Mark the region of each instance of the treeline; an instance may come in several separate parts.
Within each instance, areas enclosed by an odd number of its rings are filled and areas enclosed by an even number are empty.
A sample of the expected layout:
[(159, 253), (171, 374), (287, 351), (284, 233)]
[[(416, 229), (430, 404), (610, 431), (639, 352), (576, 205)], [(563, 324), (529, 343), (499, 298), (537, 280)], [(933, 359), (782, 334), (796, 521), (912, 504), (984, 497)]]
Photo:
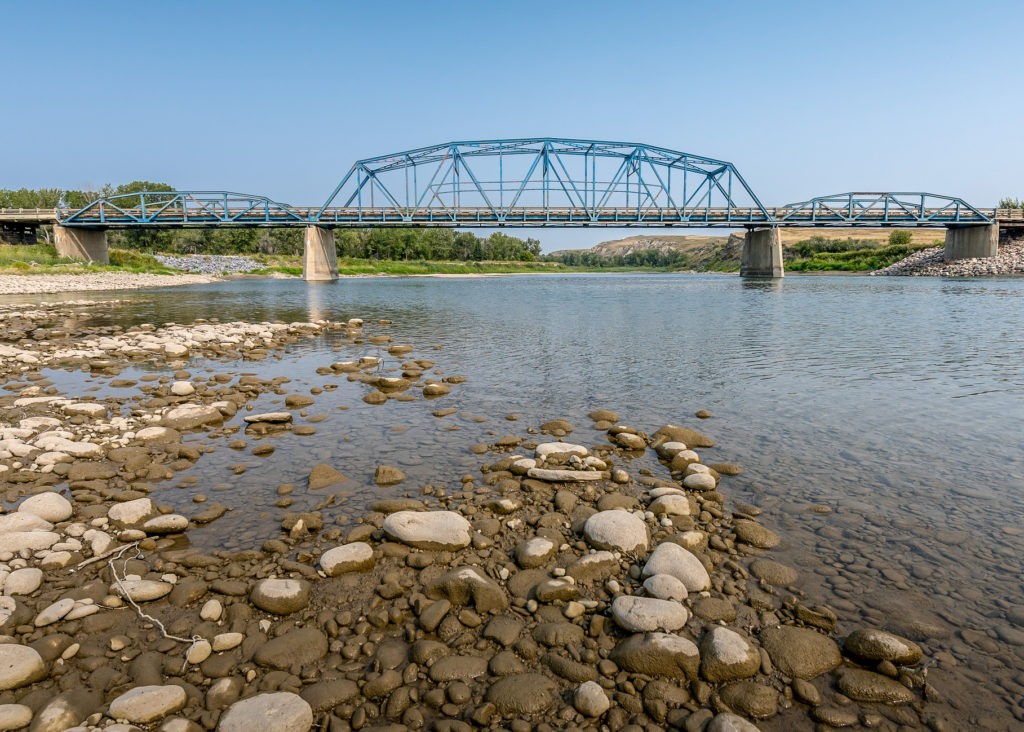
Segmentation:
[[(459, 232), (449, 229), (377, 228), (373, 229), (335, 229), (335, 241), (338, 256), (361, 259), (405, 261), (536, 261), (540, 256), (540, 241), (531, 238), (524, 240), (497, 231), (484, 239), (468, 232)], [(303, 229), (255, 228), (224, 228), (220, 229), (128, 230), (108, 230), (108, 242), (114, 247), (154, 252), (229, 254), (301, 254), (303, 247)]]
[[(541, 257), (541, 243), (534, 238), (521, 239), (498, 231), (483, 239), (469, 232), (460, 232), (450, 229), (376, 228), (372, 229), (336, 229), (335, 236), (338, 256), (351, 258), (404, 261), (422, 260), (435, 261), (535, 261)], [(217, 228), (219, 229), (108, 230), (108, 243), (115, 248), (154, 252), (227, 254), (269, 254), (290, 255), (301, 254), (303, 247), (302, 229), (252, 228)], [(106, 185), (96, 191), (62, 191), (58, 189), (0, 189), (0, 208), (55, 208), (63, 195), (64, 204), (78, 209), (101, 197), (144, 191), (174, 191), (169, 184), (146, 181), (134, 181), (120, 186)]]
[(655, 249), (649, 249), (623, 255), (605, 256), (589, 251), (572, 251), (544, 256), (545, 261), (559, 262), (569, 267), (606, 268), (638, 267), (647, 268), (680, 268), (689, 266), (689, 260), (685, 253), (678, 251), (662, 251)]

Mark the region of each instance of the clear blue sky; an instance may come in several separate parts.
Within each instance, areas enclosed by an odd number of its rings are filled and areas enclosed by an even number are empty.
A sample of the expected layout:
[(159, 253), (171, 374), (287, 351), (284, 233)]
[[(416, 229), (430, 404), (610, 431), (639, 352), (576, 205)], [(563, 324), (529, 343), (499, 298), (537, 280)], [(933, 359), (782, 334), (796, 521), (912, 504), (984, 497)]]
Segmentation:
[[(141, 179), (165, 181), (182, 188), (238, 190), (304, 205), (320, 204), (355, 159), (456, 139), (559, 136), (643, 142), (728, 160), (736, 165), (767, 206), (848, 190), (920, 190), (960, 196), (977, 205), (992, 205), (1003, 195), (1024, 196), (1024, 50), (1024, 8), (1018, 0), (959, 2), (590, 2), (522, 0), (514, 3), (420, 1), (358, 2), (60, 2), (2, 2), (4, 85), (0, 110), (0, 187), (83, 187)], [(539, 231), (545, 249), (592, 244), (617, 232)]]

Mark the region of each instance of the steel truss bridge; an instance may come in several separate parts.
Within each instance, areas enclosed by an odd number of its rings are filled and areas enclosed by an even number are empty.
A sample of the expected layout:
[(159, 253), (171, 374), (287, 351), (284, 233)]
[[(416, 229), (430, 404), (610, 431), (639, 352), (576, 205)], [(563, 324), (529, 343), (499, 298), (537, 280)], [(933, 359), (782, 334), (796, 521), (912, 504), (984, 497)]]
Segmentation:
[(90, 229), (212, 227), (375, 227), (727, 227), (945, 227), (996, 223), (1005, 214), (1002, 210), (976, 208), (959, 198), (920, 192), (860, 192), (823, 196), (784, 206), (765, 207), (733, 163), (645, 144), (554, 138), (534, 138), (446, 143), (357, 161), (320, 206), (293, 206), (261, 196), (220, 191), (147, 191), (100, 198), (77, 210), (62, 204), (53, 212), (0, 211), (0, 224), (37, 222)]

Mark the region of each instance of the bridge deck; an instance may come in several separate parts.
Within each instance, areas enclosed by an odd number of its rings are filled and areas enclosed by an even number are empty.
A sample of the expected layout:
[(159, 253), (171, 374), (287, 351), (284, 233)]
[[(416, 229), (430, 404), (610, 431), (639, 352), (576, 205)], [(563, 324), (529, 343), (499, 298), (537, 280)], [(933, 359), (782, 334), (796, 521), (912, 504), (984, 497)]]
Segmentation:
[[(738, 228), (754, 226), (805, 227), (900, 227), (939, 228), (960, 224), (989, 223), (981, 219), (938, 209), (925, 209), (915, 214), (874, 211), (866, 211), (851, 219), (840, 212), (831, 213), (807, 209), (768, 208), (768, 218), (757, 208), (745, 208), (653, 209), (642, 210), (618, 208), (585, 209), (579, 208), (518, 208), (499, 211), (484, 207), (453, 210), (423, 209), (406, 214), (393, 208), (329, 208), (297, 207), (279, 211), (230, 208), (216, 211), (196, 210), (175, 210), (148, 217), (141, 209), (95, 210), (77, 213), (64, 225), (91, 228), (269, 227), (301, 227), (315, 225), (330, 228), (346, 228), (375, 226), (474, 227), (665, 227), (692, 228)], [(41, 225), (58, 223), (61, 218), (54, 209), (0, 209), (0, 223)], [(977, 209), (982, 215), (1004, 227), (1024, 226), (1024, 209)]]

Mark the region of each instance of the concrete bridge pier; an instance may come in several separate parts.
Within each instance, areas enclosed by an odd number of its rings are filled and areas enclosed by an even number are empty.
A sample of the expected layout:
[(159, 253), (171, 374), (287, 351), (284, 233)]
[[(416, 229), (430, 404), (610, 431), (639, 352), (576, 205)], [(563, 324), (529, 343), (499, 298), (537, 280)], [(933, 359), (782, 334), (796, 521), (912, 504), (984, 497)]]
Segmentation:
[(777, 227), (748, 229), (744, 241), (742, 252), (740, 275), (744, 277), (757, 277), (780, 278), (784, 276), (783, 258), (780, 232)]
[(970, 258), (982, 258), (995, 257), (997, 252), (999, 233), (999, 224), (949, 226), (945, 238), (944, 257), (945, 261), (951, 261)]
[(53, 229), (55, 246), (58, 256), (102, 264), (109, 264), (109, 256), (107, 239), (105, 230), (97, 229), (89, 229), (54, 225)]
[(307, 226), (304, 231), (303, 276), (306, 281), (333, 281), (338, 279), (337, 259), (334, 230), (315, 226)]

